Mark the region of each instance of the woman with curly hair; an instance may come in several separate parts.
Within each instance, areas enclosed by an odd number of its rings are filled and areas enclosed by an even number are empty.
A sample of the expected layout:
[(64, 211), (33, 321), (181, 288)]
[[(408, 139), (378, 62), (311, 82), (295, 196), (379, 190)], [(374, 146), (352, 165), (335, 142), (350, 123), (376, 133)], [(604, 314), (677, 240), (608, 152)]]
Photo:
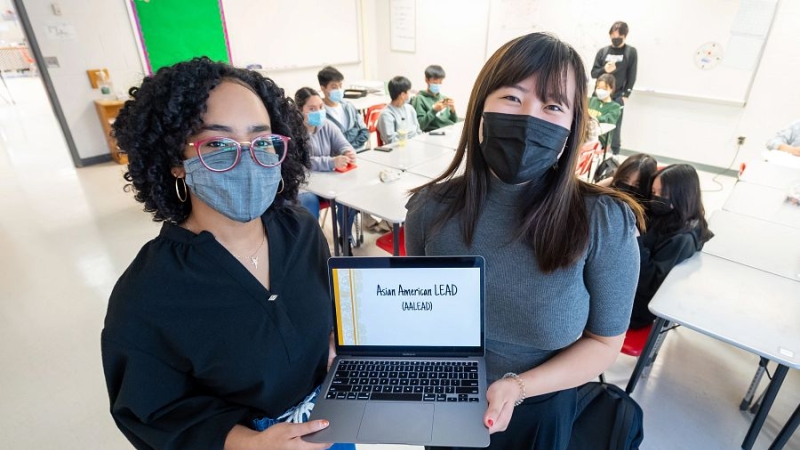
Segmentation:
[(118, 144), (130, 160), (125, 177), (136, 198), (162, 227), (159, 236), (146, 244), (116, 284), (110, 298), (102, 338), (102, 354), (113, 419), (134, 446), (141, 449), (238, 449), (251, 448), (320, 449), (328, 446), (306, 443), (300, 437), (328, 426), (323, 420), (303, 423), (327, 368), (332, 317), (327, 288), (327, 244), (316, 221), (294, 202), (309, 162), (308, 139), (300, 112), (273, 81), (258, 74), (201, 58), (163, 68), (130, 91), (132, 99), (126, 102), (113, 127)]

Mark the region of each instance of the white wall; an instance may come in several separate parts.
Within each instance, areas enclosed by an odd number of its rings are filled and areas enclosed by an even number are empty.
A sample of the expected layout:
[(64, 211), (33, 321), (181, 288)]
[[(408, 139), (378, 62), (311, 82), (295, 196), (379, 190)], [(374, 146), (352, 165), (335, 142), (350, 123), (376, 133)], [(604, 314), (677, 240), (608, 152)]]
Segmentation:
[[(747, 138), (737, 161), (755, 158), (763, 150), (765, 141), (780, 128), (800, 117), (800, 85), (796, 74), (800, 72), (800, 53), (796, 50), (800, 38), (800, 2), (793, 0), (781, 0), (770, 36), (746, 108), (652, 96), (636, 91), (627, 105), (623, 128), (623, 148), (726, 168), (731, 162), (736, 150), (736, 137), (741, 135)], [(415, 89), (424, 88), (423, 69), (430, 64), (441, 64), (448, 74), (443, 91), (455, 98), (463, 113), (474, 80), (483, 64), (487, 28), (488, 0), (464, 2), (455, 0), (441, 0), (434, 2), (417, 2), (417, 51), (413, 54), (390, 51), (389, 1), (377, 2), (375, 21), (379, 31), (377, 42), (378, 77), (385, 81), (395, 75), (404, 75), (411, 80)], [(659, 55), (640, 55), (640, 65)], [(647, 30), (631, 32), (629, 43), (636, 46), (636, 34)], [(575, 20), (571, 16), (563, 20)], [(675, 32), (681, 32), (677, 24)]]
[[(49, 70), (57, 95), (77, 147), (79, 156), (84, 159), (110, 153), (92, 100), (100, 98), (99, 91), (91, 87), (85, 70), (96, 68), (107, 68), (116, 90), (122, 91), (141, 80), (142, 70), (124, 1), (98, 0), (58, 0), (62, 14), (58, 16), (54, 15), (50, 2), (34, 0), (22, 0), (43, 55), (57, 57), (61, 67)], [(47, 25), (54, 22), (70, 24), (75, 30), (75, 37), (59, 39), (50, 37), (47, 32)]]
[[(796, 74), (800, 72), (800, 55), (797, 51), (797, 44), (800, 40), (800, 1), (782, 0), (779, 4), (772, 30), (766, 45), (747, 105), (743, 108), (717, 105), (702, 102), (662, 98), (635, 91), (626, 108), (623, 130), (623, 148), (630, 149), (723, 167), (730, 165), (736, 151), (736, 137), (745, 135), (746, 141), (733, 168), (738, 168), (738, 162), (756, 158), (764, 148), (765, 141), (788, 123), (800, 117), (800, 85)], [(631, 34), (629, 42), (635, 46), (635, 35)], [(646, 57), (657, 57), (649, 55), (640, 55), (640, 65)]]
[(384, 82), (398, 75), (405, 76), (412, 82), (412, 90), (425, 90), (424, 70), (428, 65), (435, 64), (441, 65), (447, 74), (441, 90), (445, 95), (454, 99), (459, 116), (465, 112), (471, 90), (478, 73), (483, 65), (488, 22), (489, 0), (471, 0), (467, 2), (458, 0), (416, 1), (416, 53), (391, 52), (390, 40), (389, 0), (376, 1), (377, 46), (378, 78)]

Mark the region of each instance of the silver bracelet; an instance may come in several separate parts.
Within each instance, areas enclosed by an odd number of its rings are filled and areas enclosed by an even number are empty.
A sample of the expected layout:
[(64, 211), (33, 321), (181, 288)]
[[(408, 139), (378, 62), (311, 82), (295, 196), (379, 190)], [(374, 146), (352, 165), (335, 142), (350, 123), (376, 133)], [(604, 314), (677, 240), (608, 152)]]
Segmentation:
[(516, 373), (510, 372), (505, 374), (502, 378), (504, 379), (511, 378), (515, 379), (519, 386), (520, 390), (520, 394), (519, 398), (515, 401), (514, 406), (518, 406), (523, 403), (526, 398), (525, 387), (523, 382), (519, 376)]

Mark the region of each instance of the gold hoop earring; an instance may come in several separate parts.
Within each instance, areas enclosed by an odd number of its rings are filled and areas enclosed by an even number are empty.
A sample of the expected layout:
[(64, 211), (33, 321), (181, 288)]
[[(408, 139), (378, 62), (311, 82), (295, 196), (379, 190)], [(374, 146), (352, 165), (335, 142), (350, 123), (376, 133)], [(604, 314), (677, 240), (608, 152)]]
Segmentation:
[[(180, 202), (185, 203), (188, 197), (188, 189), (186, 184), (184, 178), (180, 178), (176, 177), (175, 180), (175, 184), (176, 194)], [(179, 180), (182, 182), (183, 186), (183, 197), (181, 194), (180, 189)]]
[(277, 192), (279, 194), (283, 192), (285, 185), (283, 178), (281, 178), (280, 183), (281, 183), (280, 188)]

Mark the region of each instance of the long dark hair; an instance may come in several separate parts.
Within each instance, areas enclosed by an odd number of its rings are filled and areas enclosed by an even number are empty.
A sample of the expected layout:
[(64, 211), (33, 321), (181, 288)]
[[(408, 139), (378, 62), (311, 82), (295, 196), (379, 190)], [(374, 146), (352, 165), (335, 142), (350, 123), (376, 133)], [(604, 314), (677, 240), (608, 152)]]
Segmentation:
[(274, 82), (256, 72), (237, 68), (202, 57), (159, 69), (155, 75), (145, 78), (140, 86), (129, 89), (131, 100), (126, 101), (112, 127), (112, 131), (121, 150), (128, 154), (129, 165), (124, 177), (128, 182), (125, 189), (134, 191), (135, 199), (144, 204), (144, 210), (153, 214), (153, 221), (183, 222), (191, 211), (191, 202), (180, 202), (176, 193), (175, 179), (171, 173), (171, 168), (182, 165), (188, 138), (200, 130), (210, 91), (226, 79), (238, 82), (250, 88), (262, 101), (269, 115), (273, 132), (290, 137), (288, 153), (281, 166), (284, 189), (277, 194), (273, 206), (280, 207), (295, 201), (299, 188), (306, 178), (306, 167), (310, 167), (308, 135), (301, 114), (294, 104)]
[(649, 221), (649, 233), (665, 235), (689, 231), (699, 226), (701, 233), (701, 240), (705, 242), (713, 236), (705, 218), (705, 212), (702, 200), (699, 177), (693, 166), (686, 164), (676, 164), (665, 167), (654, 175), (660, 179), (661, 189), (661, 197), (668, 199), (673, 208), (669, 214), (658, 216), (653, 216)]
[[(605, 194), (627, 203), (634, 212), (641, 228), (643, 224), (641, 207), (629, 197), (616, 191), (582, 182), (574, 175), (577, 161), (577, 149), (586, 138), (587, 107), (586, 73), (580, 57), (575, 49), (551, 35), (543, 33), (533, 33), (510, 41), (495, 52), (484, 65), (473, 88), (466, 112), (464, 128), (453, 162), (444, 173), (429, 183), (411, 191), (417, 192), (428, 187), (448, 205), (434, 221), (434, 231), (451, 218), (460, 217), (463, 240), (471, 244), (488, 191), (490, 171), (480, 151), (478, 134), (486, 98), (499, 88), (513, 85), (532, 76), (537, 76), (537, 95), (542, 99), (552, 99), (569, 104), (574, 112), (571, 133), (555, 170), (549, 170), (543, 183), (527, 183), (525, 199), (519, 206), (517, 236), (535, 249), (540, 269), (547, 273), (572, 264), (578, 260), (589, 242), (589, 222), (583, 196)], [(565, 84), (569, 70), (573, 72), (576, 86), (574, 98), (568, 98)], [(466, 162), (464, 176), (455, 177), (464, 158)]]
[(629, 157), (622, 163), (614, 174), (612, 179), (611, 186), (614, 187), (618, 183), (622, 182), (626, 183), (633, 173), (638, 173), (638, 191), (644, 200), (650, 198), (652, 182), (653, 178), (657, 171), (657, 162), (655, 158), (647, 154), (637, 154)]

